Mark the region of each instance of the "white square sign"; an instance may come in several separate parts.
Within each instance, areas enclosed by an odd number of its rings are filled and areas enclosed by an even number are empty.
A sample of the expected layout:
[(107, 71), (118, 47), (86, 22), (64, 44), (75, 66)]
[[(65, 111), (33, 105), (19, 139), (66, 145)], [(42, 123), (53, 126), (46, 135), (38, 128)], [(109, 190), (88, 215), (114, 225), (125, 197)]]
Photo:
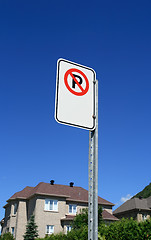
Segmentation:
[(95, 129), (95, 89), (96, 75), (94, 70), (90, 68), (69, 61), (64, 59), (59, 59), (57, 63), (57, 70), (56, 93), (56, 98), (55, 117), (56, 121), (60, 123), (86, 129), (91, 130), (91, 131)]

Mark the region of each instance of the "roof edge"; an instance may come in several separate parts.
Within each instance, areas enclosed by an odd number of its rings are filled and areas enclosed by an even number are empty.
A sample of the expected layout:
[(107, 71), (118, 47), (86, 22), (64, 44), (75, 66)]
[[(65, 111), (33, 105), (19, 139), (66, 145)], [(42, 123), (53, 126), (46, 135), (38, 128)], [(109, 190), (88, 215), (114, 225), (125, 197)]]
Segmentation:
[(61, 197), (68, 198), (71, 196), (65, 195), (54, 194), (44, 193), (39, 193), (37, 192), (33, 194), (26, 199), (29, 199), (33, 197), (33, 196), (38, 195), (39, 196), (40, 195), (45, 196), (49, 196), (54, 197), (52, 196), (57, 197)]

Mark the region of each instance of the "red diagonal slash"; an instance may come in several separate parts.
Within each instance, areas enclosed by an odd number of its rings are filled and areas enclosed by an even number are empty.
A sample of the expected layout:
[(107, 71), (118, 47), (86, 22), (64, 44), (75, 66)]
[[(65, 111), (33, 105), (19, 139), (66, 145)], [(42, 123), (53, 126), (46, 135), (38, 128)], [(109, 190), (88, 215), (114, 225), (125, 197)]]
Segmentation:
[(76, 78), (72, 73), (72, 71), (70, 74), (71, 76), (74, 80), (82, 92), (84, 91), (83, 87), (80, 85)]
[[(78, 69), (73, 68), (68, 70), (67, 70), (64, 76), (64, 82), (68, 90), (73, 94), (78, 96), (82, 96), (86, 94), (88, 92), (89, 88), (89, 82), (87, 77), (82, 71)], [(75, 81), (79, 88), (80, 88), (81, 92), (77, 92), (70, 87), (68, 82), (69, 78), (68, 79), (69, 75), (71, 76), (74, 81)], [(84, 89), (79, 83), (76, 78), (73, 74), (74, 71), (74, 73), (78, 73), (83, 77), (83, 81), (84, 80), (86, 84), (86, 88)]]

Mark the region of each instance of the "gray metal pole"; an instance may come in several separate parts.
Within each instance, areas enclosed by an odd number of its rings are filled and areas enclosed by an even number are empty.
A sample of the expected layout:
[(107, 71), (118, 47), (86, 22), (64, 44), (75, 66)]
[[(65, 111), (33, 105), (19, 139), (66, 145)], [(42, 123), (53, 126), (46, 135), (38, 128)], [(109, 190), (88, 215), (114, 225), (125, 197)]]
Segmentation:
[(96, 126), (95, 130), (89, 132), (89, 187), (88, 206), (88, 240), (98, 240), (98, 81), (96, 81), (96, 107), (95, 112), (96, 122)]

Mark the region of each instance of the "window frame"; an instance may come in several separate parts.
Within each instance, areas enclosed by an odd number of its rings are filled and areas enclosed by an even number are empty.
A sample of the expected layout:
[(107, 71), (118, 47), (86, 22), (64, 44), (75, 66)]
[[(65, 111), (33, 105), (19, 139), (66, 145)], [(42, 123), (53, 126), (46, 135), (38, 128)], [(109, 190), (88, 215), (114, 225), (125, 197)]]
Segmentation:
[(71, 225), (67, 225), (66, 228), (66, 233), (70, 232), (72, 230), (72, 226)]
[(16, 215), (17, 211), (17, 203), (14, 203), (13, 206), (13, 215)]
[[(45, 199), (44, 208), (45, 211), (54, 212), (58, 212), (58, 200), (56, 199)], [(48, 206), (47, 208), (46, 201), (48, 202), (48, 204), (47, 202)], [(52, 204), (51, 203), (52, 200)], [(52, 209), (51, 208), (52, 205)]]
[(15, 230), (15, 227), (11, 227), (11, 233), (14, 237)]
[[(76, 215), (77, 211), (77, 205), (75, 204), (69, 204), (69, 214), (71, 214)], [(71, 212), (70, 209), (70, 205), (71, 207)], [(75, 210), (74, 212), (74, 208), (75, 206)]]
[(142, 216), (142, 220), (145, 221), (147, 220), (147, 214), (143, 213)]
[[(46, 225), (46, 234), (49, 235), (53, 234), (54, 232), (54, 225)], [(52, 232), (51, 230), (52, 227)], [(48, 231), (47, 232), (47, 230), (48, 230)]]

